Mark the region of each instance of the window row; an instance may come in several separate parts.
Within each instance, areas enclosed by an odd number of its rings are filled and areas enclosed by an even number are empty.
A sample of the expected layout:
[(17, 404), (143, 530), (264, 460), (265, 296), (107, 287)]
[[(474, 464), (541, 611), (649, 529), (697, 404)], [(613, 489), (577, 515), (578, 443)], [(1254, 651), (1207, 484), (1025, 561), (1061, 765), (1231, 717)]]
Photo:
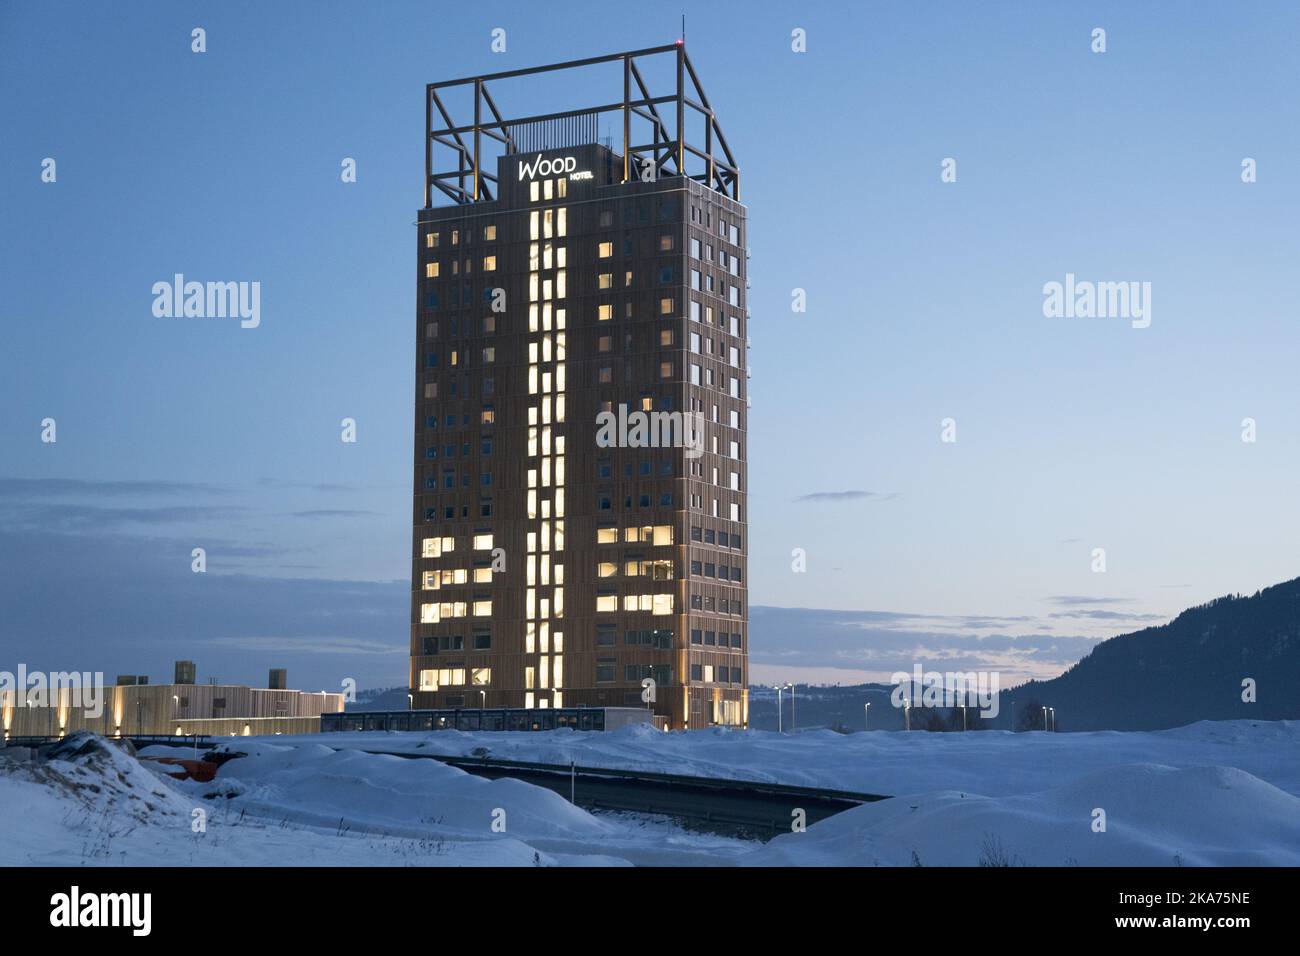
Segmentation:
[[(658, 581), (674, 580), (675, 576), (675, 563), (669, 559), (646, 559), (630, 558), (623, 561), (622, 568), (623, 575), (629, 577), (645, 576)], [(597, 578), (608, 578), (617, 576), (620, 571), (620, 565), (612, 560), (597, 563)]]
[[(421, 557), (426, 558), (436, 558), (445, 553), (452, 553), (455, 549), (455, 536), (444, 536), (442, 537), (430, 537), (422, 539), (422, 550)], [(489, 533), (477, 533), (471, 536), (471, 545), (473, 550), (488, 551), (493, 549), (493, 535)]]
[[(493, 505), (491, 500), (480, 500), (478, 507), (478, 517), (489, 518), (493, 516)], [(443, 506), (442, 512), (444, 520), (454, 520), (457, 516), (458, 506), (453, 504)], [(425, 507), (424, 512), (424, 522), (432, 522), (439, 520), (437, 507)], [(470, 517), (471, 505), (465, 504), (459, 506), (459, 515), (463, 520)]]
[[(676, 496), (672, 491), (660, 493), (657, 497), (657, 504), (652, 504), (652, 494), (628, 495), (624, 496), (622, 510), (646, 509), (654, 507), (675, 507)], [(597, 495), (596, 504), (598, 511), (609, 512), (613, 510), (612, 497), (606, 494)]]
[(742, 683), (742, 668), (738, 667), (715, 666), (708, 664), (690, 664), (691, 680), (707, 683), (717, 683), (738, 684)]
[(464, 601), (421, 604), (420, 624), (434, 624), (446, 620), (467, 617), (471, 615), (475, 617), (489, 617), (492, 612), (492, 599), (485, 595), (476, 595), (470, 603)]
[(690, 595), (690, 609), (722, 614), (730, 616), (743, 614), (743, 601), (725, 598), (716, 598), (711, 595), (702, 595), (697, 593)]
[[(497, 237), (497, 228), (495, 224), (486, 224), (479, 227), (478, 234), (483, 241), (495, 241)], [(442, 231), (430, 231), (425, 234), (425, 244), (428, 249), (440, 248), (442, 244)], [(454, 247), (461, 245), (462, 229), (456, 228), (449, 231), (449, 245)], [(465, 229), (464, 234), (467, 244), (472, 236), (471, 230)]]
[(729, 566), (725, 564), (716, 564), (709, 562), (703, 562), (693, 559), (690, 563), (690, 576), (714, 578), (720, 580), (738, 583), (742, 582), (742, 569), (738, 566)]
[(740, 534), (734, 534), (724, 531), (692, 525), (690, 529), (690, 540), (715, 545), (722, 548), (739, 549), (743, 546)]
[(727, 632), (699, 629), (692, 629), (690, 633), (690, 641), (693, 645), (730, 647), (735, 648), (742, 648), (742, 634), (735, 632)]
[(489, 566), (479, 566), (471, 569), (445, 569), (430, 571), (424, 571), (422, 575), (422, 590), (438, 590), (445, 586), (464, 585), (470, 583), (471, 577), (474, 584), (492, 584), (493, 569)]
[[(466, 647), (466, 641), (464, 635), (441, 635), (435, 636), (423, 637), (420, 642), (422, 655), (431, 656), (446, 651), (464, 651)], [(472, 648), (479, 651), (484, 650), (490, 650), (492, 646), (491, 632), (477, 631), (472, 635)]]
[[(621, 610), (625, 612), (649, 612), (656, 615), (668, 615), (674, 612), (674, 595), (670, 593), (625, 595), (621, 598)], [(598, 594), (596, 601), (596, 613), (612, 613), (620, 610), (620, 600), (617, 594)]]
[(597, 545), (617, 543), (621, 540), (625, 543), (640, 543), (658, 546), (674, 544), (673, 526), (669, 525), (624, 527), (621, 534), (618, 527), (601, 527), (597, 529)]
[[(419, 690), (427, 692), (439, 690), (446, 687), (458, 687), (466, 685), (467, 670), (464, 666), (430, 669), (421, 669), (419, 673)], [(468, 668), (468, 673), (470, 686), (485, 687), (491, 684), (491, 668), (486, 667)]]
[[(458, 258), (451, 261), (451, 268), (450, 275), (457, 276), (462, 274), (469, 275), (473, 273), (474, 260), (466, 259), (462, 260)], [(439, 279), (442, 275), (442, 261), (430, 261), (425, 263), (425, 279)], [(497, 255), (488, 255), (481, 258), (481, 272), (495, 272), (497, 268)]]

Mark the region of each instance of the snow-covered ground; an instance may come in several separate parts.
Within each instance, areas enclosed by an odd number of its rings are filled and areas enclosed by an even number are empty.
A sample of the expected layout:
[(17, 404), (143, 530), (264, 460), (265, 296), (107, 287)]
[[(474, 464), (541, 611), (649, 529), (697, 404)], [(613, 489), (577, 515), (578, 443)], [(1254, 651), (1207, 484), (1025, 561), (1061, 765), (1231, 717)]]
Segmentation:
[[(115, 747), (96, 747), (68, 760), (32, 765), (0, 764), (0, 865), (768, 865), (974, 865), (982, 861), (1032, 865), (1300, 865), (1300, 722), (1206, 722), (1159, 733), (812, 733), (785, 736), (761, 731), (664, 734), (640, 727), (615, 732), (352, 734), (233, 740), (248, 756), (227, 762), (211, 784), (173, 780)], [(510, 779), (486, 780), (436, 762), (361, 752), (361, 748), (463, 754), (487, 752), (502, 758), (778, 782), (894, 795), (761, 844), (684, 831), (670, 821), (627, 814), (589, 814), (550, 791)], [(151, 748), (143, 754), (182, 755), (170, 748)], [(206, 828), (195, 833), (196, 808)]]
[(643, 724), (604, 734), (574, 731), (530, 732), (331, 733), (298, 738), (330, 745), (400, 752), (414, 750), (454, 755), (488, 754), (496, 758), (566, 765), (641, 770), (836, 789), (892, 795), (942, 789), (968, 790), (992, 797), (1046, 790), (1082, 774), (1129, 764), (1156, 763), (1174, 767), (1234, 766), (1300, 797), (1300, 722), (1208, 721), (1160, 732), (1020, 733), (993, 730), (967, 733), (861, 732), (845, 735), (826, 730), (784, 735), (768, 731), (709, 730), (663, 734)]

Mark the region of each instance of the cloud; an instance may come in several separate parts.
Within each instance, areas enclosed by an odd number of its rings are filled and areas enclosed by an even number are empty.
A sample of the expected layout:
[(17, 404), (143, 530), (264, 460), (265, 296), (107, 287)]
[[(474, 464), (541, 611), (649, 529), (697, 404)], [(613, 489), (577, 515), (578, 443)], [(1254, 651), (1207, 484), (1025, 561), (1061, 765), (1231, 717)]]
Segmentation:
[(134, 497), (212, 494), (221, 495), (229, 493), (229, 489), (219, 485), (210, 484), (159, 480), (155, 481), (99, 481), (63, 478), (38, 478), (0, 477), (0, 495), (9, 500), (17, 499), (36, 500), (54, 497)]
[(1142, 622), (1159, 621), (1163, 622), (1169, 620), (1168, 615), (1152, 614), (1130, 613), (1102, 610), (1079, 610), (1067, 612), (1055, 612), (1049, 615), (1050, 618), (1073, 619), (1085, 619), (1107, 621)]
[(405, 657), (409, 655), (409, 647), (405, 644), (397, 645), (393, 643), (344, 637), (301, 637), (244, 635), (212, 638), (206, 641), (207, 645), (265, 653), (286, 653), (368, 655), (398, 655)]
[(10, 530), (23, 529), (39, 530), (48, 533), (91, 531), (99, 531), (111, 526), (130, 525), (158, 526), (196, 523), (213, 520), (228, 521), (247, 512), (244, 508), (227, 506), (177, 505), (132, 508), (128, 507), (106, 507), (65, 502), (61, 503), (30, 503), (13, 506), (0, 505), (0, 526)]
[(265, 557), (275, 551), (252, 543), (206, 541), (209, 573), (192, 573), (189, 539), (139, 535), (100, 529), (97, 533), (52, 534), (47, 531), (0, 531), (0, 612), (5, 640), (0, 643), (0, 668), (22, 661), (32, 668), (169, 675), (174, 659), (196, 660), (202, 674), (260, 686), (268, 667), (287, 667), (301, 686), (337, 688), (342, 677), (353, 677), (361, 687), (406, 684), (410, 619), (410, 582), (271, 577), (241, 573), (228, 560), (233, 553)]
[(1130, 598), (1112, 597), (1079, 596), (1074, 595), (1058, 595), (1045, 598), (1046, 602), (1062, 606), (1076, 607), (1133, 603), (1134, 599)]
[(311, 519), (320, 518), (331, 518), (377, 516), (383, 516), (378, 512), (362, 510), (327, 509), (317, 509), (290, 513), (290, 517)]
[(899, 493), (882, 493), (860, 490), (845, 490), (847, 491), (809, 493), (795, 498), (795, 502), (832, 502), (858, 500), (870, 500), (883, 501), (890, 500), (900, 497)]
[(353, 493), (361, 490), (361, 485), (342, 483), (313, 483), (290, 481), (265, 477), (257, 480), (256, 484), (261, 487), (273, 489), (305, 489), (325, 493)]
[(1044, 679), (1056, 676), (1091, 651), (1102, 638), (1078, 634), (1048, 634), (1037, 619), (1024, 616), (911, 614), (885, 611), (843, 611), (755, 606), (751, 608), (749, 651), (751, 667), (757, 673), (826, 674), (832, 669), (843, 672), (842, 682), (851, 683), (867, 679), (885, 682), (897, 671), (910, 671), (915, 664), (947, 670), (986, 670), (999, 672), (1005, 687), (1033, 678)]

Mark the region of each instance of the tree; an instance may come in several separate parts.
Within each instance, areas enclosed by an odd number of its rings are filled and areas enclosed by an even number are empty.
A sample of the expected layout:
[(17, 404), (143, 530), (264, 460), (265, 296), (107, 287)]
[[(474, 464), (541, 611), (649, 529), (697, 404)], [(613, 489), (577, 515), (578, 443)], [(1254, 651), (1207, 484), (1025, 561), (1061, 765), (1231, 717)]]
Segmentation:
[(1017, 730), (1024, 731), (1036, 730), (1041, 731), (1045, 729), (1044, 705), (1036, 698), (1031, 698), (1021, 704), (1018, 708), (1019, 713), (1017, 723)]

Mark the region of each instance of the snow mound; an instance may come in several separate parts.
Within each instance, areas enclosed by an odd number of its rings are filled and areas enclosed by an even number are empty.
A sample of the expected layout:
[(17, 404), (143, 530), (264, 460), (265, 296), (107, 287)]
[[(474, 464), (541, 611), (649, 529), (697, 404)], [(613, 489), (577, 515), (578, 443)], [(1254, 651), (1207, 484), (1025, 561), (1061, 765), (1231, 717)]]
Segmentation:
[(171, 787), (165, 778), (148, 769), (121, 745), (87, 732), (77, 732), (44, 753), (44, 760), (27, 766), (28, 779), (42, 784), (69, 798), (85, 808), (87, 814), (133, 821), (139, 824), (173, 824), (176, 818), (182, 817), (188, 820), (192, 803)]
[(224, 762), (212, 784), (191, 786), (207, 796), (226, 796), (231, 809), (312, 826), (390, 836), (421, 837), (436, 833), (463, 839), (500, 839), (502, 832), (524, 840), (540, 837), (590, 839), (608, 836), (614, 828), (565, 800), (557, 793), (512, 779), (488, 780), (431, 759), (414, 759), (348, 750), (336, 751), (319, 744), (276, 744), (251, 740), (229, 748), (248, 755)]
[(936, 791), (867, 804), (819, 822), (805, 832), (782, 835), (744, 860), (748, 865), (1145, 866), (1300, 866), (1300, 799), (1239, 769), (1224, 767), (1173, 768), (1150, 763), (1111, 767), (1084, 775), (1060, 787), (1034, 794), (988, 797), (961, 791)]

